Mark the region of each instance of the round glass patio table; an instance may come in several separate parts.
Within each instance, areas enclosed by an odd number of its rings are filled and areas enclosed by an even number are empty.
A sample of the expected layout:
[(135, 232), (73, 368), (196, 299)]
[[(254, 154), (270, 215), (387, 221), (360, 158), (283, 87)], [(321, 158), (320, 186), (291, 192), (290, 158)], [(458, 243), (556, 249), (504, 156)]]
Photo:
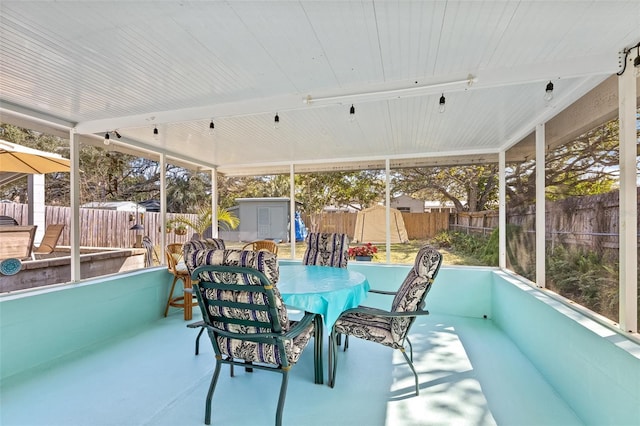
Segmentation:
[(296, 264), (280, 264), (280, 276), (277, 286), (286, 305), (322, 315), (325, 326), (330, 330), (341, 313), (348, 309), (359, 306), (366, 297), (370, 287), (367, 277), (361, 273), (342, 268)]

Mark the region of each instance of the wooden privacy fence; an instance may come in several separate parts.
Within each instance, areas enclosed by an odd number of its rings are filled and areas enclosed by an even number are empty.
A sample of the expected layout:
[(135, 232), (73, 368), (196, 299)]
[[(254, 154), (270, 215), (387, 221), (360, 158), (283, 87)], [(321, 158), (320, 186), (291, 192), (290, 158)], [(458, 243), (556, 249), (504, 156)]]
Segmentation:
[[(546, 201), (545, 206), (545, 237), (551, 248), (558, 245), (562, 245), (585, 248), (600, 253), (609, 250), (619, 250), (619, 195), (616, 190), (608, 193), (589, 196), (571, 197), (557, 201)], [(471, 212), (451, 213), (451, 229), (473, 232), (490, 233), (493, 229), (498, 227), (498, 211)], [(535, 204), (515, 209), (507, 209), (507, 224), (517, 226), (527, 233), (535, 233)], [(637, 189), (638, 201), (640, 205), (640, 187)], [(638, 229), (640, 229), (640, 214), (638, 220)]]
[[(606, 194), (570, 198), (560, 201), (546, 203), (546, 238), (552, 244), (562, 244), (585, 247), (598, 251), (605, 249), (618, 249), (619, 209), (618, 192), (611, 192)], [(498, 226), (498, 211), (493, 211), (451, 213), (441, 212), (419, 213), (402, 213), (409, 240), (423, 240), (431, 238), (442, 230), (452, 229), (473, 232), (489, 233)], [(81, 246), (96, 247), (130, 247), (134, 245), (136, 232), (129, 229), (135, 224), (135, 213), (80, 208)], [(353, 238), (357, 213), (337, 212), (316, 215), (317, 231), (343, 233)], [(70, 207), (46, 206), (45, 211), (45, 224), (65, 224), (60, 245), (70, 245)], [(520, 225), (525, 232), (534, 232), (535, 206), (518, 209), (507, 210), (507, 224)], [(140, 234), (149, 236), (155, 245), (160, 242), (160, 213), (147, 212), (139, 215), (138, 221), (144, 228)], [(0, 203), (0, 214), (15, 218), (20, 225), (28, 225), (28, 208), (26, 204)], [(167, 234), (167, 243), (186, 242), (194, 232), (189, 228), (186, 235), (178, 235), (173, 232)], [(168, 213), (167, 221), (181, 215), (196, 220), (196, 215)], [(312, 223), (308, 215), (302, 214), (302, 218), (309, 229)]]
[[(88, 209), (80, 208), (80, 245), (87, 247), (132, 247), (135, 243), (136, 231), (130, 231), (131, 227), (136, 224), (135, 213), (98, 209)], [(409, 239), (423, 240), (431, 238), (436, 235), (439, 231), (448, 229), (449, 221), (449, 212), (432, 212), (430, 213), (402, 213), (403, 218)], [(337, 212), (339, 213), (323, 213), (316, 216), (319, 232), (325, 232), (346, 233), (351, 239), (353, 238), (357, 213)], [(61, 239), (58, 244), (64, 246), (70, 246), (70, 219), (71, 211), (70, 207), (45, 206), (45, 224), (65, 224)], [(160, 214), (154, 212), (138, 213), (138, 222), (145, 228), (138, 233), (149, 237), (156, 246), (160, 241)], [(22, 225), (28, 224), (28, 208), (27, 204), (7, 203), (0, 203), (0, 215), (12, 216)], [(167, 244), (187, 242), (194, 232), (189, 228), (186, 235), (178, 235), (173, 232), (167, 234)], [(195, 221), (197, 215), (167, 213), (167, 221), (178, 216), (187, 217)], [(310, 228), (309, 216), (303, 213), (302, 218), (306, 226)]]
[[(136, 224), (136, 213), (109, 210), (80, 208), (80, 245), (86, 247), (107, 247), (120, 248), (131, 247), (135, 244), (137, 232), (144, 236), (149, 236), (154, 245), (158, 245), (160, 241), (160, 213), (152, 212), (138, 213), (138, 222), (144, 229), (139, 231), (131, 231), (130, 228)], [(45, 226), (51, 224), (65, 224), (59, 244), (63, 246), (70, 246), (70, 221), (71, 211), (70, 207), (45, 206)], [(28, 205), (13, 203), (0, 203), (0, 215), (10, 216), (17, 220), (20, 225), (28, 225)], [(185, 243), (192, 235), (194, 230), (188, 229), (186, 235), (177, 235), (174, 231), (167, 234), (167, 243)], [(167, 213), (167, 221), (178, 216), (187, 217), (194, 221), (197, 215)]]
[(313, 231), (318, 232), (341, 233), (346, 233), (352, 240), (354, 232), (357, 213), (339, 212), (328, 213), (314, 214), (313, 217), (316, 223), (317, 229), (312, 229), (312, 225), (314, 222), (309, 214), (303, 213), (301, 217), (309, 232)]
[(468, 232), (487, 234), (492, 232), (493, 229), (498, 227), (498, 211), (490, 210), (492, 211), (472, 212), (468, 212), (452, 213), (450, 216), (450, 228), (453, 230), (458, 230)]
[[(441, 212), (408, 213), (403, 212), (402, 215), (409, 240), (422, 240), (432, 238), (440, 231), (449, 229), (449, 212)], [(356, 221), (358, 213), (338, 212), (320, 214), (315, 217), (318, 228), (316, 232), (346, 233), (350, 239), (353, 239)], [(302, 214), (301, 216), (306, 226), (311, 229), (311, 221), (308, 214)]]
[(403, 212), (402, 215), (409, 239), (422, 240), (433, 238), (438, 232), (449, 229), (449, 212), (436, 212), (414, 213), (407, 213)]

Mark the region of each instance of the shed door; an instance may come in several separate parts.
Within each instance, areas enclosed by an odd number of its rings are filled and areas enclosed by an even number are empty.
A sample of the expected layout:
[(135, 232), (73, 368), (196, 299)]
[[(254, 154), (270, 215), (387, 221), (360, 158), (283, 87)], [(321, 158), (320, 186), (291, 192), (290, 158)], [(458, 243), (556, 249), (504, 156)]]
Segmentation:
[(271, 230), (271, 216), (269, 207), (258, 207), (257, 212), (257, 239), (266, 239), (270, 237), (272, 233)]

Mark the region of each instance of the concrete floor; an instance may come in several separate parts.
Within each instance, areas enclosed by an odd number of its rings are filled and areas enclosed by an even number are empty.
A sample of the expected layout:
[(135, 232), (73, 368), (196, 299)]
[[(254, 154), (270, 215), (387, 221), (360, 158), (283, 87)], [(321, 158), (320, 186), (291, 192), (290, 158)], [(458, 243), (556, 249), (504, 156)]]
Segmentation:
[[(291, 372), (283, 419), (285, 425), (570, 425), (583, 423), (506, 336), (489, 320), (439, 315), (419, 318), (413, 327), (411, 337), (414, 348), (414, 362), (420, 378), (420, 396), (413, 394), (413, 376), (400, 353), (383, 346), (351, 338), (348, 352), (339, 351), (336, 388), (313, 384), (313, 350), (309, 347)], [(177, 311), (149, 327), (52, 365), (7, 379), (2, 383), (0, 405), (0, 424), (4, 426), (25, 425), (202, 425), (204, 421), (204, 402), (214, 365), (213, 352), (207, 336), (202, 337), (200, 356), (194, 356), (194, 340), (198, 331), (185, 327), (181, 312)], [(214, 395), (212, 425), (274, 425), (280, 375), (258, 370), (250, 374), (236, 368), (236, 376), (231, 379), (225, 366)], [(326, 341), (325, 348), (325, 379), (326, 375)]]

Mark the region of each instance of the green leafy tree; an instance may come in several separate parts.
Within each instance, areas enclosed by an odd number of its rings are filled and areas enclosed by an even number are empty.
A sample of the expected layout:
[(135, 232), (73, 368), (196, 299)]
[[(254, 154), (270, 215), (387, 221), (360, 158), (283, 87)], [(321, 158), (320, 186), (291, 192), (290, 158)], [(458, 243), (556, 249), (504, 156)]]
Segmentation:
[[(299, 174), (295, 175), (295, 197), (301, 211), (309, 214), (312, 219), (311, 228), (315, 229), (317, 216), (327, 205), (349, 205), (355, 208), (360, 208), (368, 206), (382, 199), (384, 191), (384, 182), (379, 171), (360, 171), (356, 172), (346, 172)], [(289, 175), (270, 175), (253, 177), (220, 177), (218, 182), (219, 192), (219, 205), (229, 207), (235, 205), (235, 198), (276, 197), (289, 197), (290, 193)]]
[(307, 213), (311, 219), (310, 228), (315, 231), (318, 225), (317, 218), (325, 206), (334, 205), (338, 206), (349, 205), (359, 208), (364, 208), (382, 199), (384, 191), (384, 183), (378, 171), (361, 171), (359, 172), (344, 172), (301, 174), (295, 176), (296, 198), (302, 204), (302, 211)]
[[(619, 137), (618, 132), (619, 126), (618, 119), (613, 119), (587, 132), (568, 142), (558, 146), (547, 152), (545, 162), (545, 178), (546, 198), (552, 200), (557, 200), (573, 196), (594, 195), (608, 192), (616, 187), (619, 158)], [(518, 163), (510, 164), (507, 176), (507, 196), (511, 207), (531, 204), (535, 199), (535, 161), (531, 160)]]
[(419, 199), (426, 199), (453, 203), (457, 211), (468, 211), (472, 212), (485, 210), (497, 206), (498, 186), (498, 164), (488, 164), (486, 165), (451, 167), (431, 167), (402, 169), (396, 172), (392, 180), (393, 184), (393, 193), (404, 193)]

